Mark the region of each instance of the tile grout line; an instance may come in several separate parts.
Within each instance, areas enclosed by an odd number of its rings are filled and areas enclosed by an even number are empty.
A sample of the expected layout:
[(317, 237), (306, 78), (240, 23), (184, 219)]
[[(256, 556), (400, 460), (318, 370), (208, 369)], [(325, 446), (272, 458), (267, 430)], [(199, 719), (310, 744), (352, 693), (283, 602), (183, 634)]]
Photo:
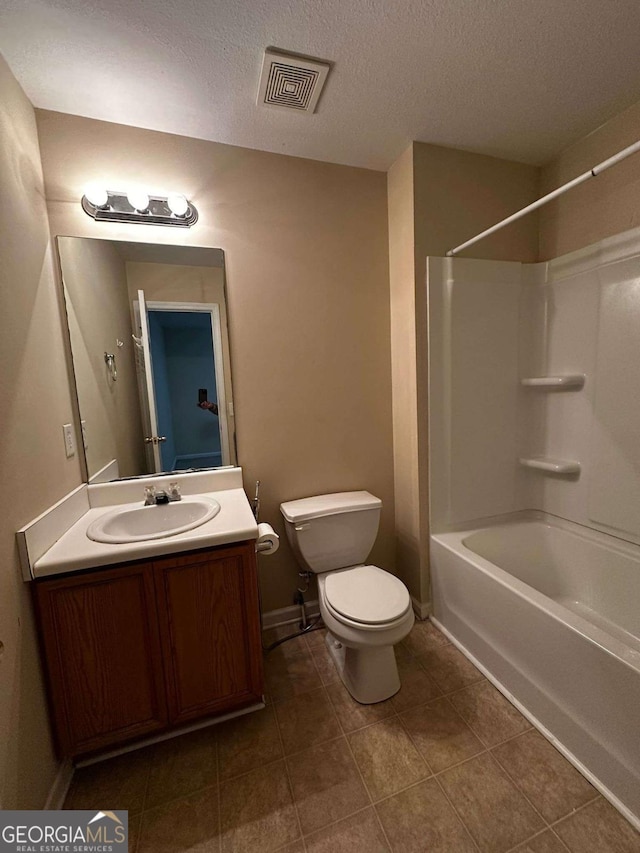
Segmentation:
[[(530, 799), (518, 785), (516, 781), (511, 776), (498, 760), (492, 753), (489, 749), (487, 754), (497, 767), (503, 774), (534, 812), (542, 821), (545, 829), (550, 828), (550, 824)], [(520, 842), (521, 845), (529, 839), (525, 839)], [(534, 834), (539, 834), (542, 830)]]
[(355, 728), (347, 730), (344, 726), (337, 712), (335, 703), (333, 701), (330, 694), (328, 693), (329, 698), (337, 718), (342, 731), (345, 737), (362, 731), (388, 719), (394, 716), (398, 716), (397, 712), (392, 708), (391, 712), (387, 717), (383, 717)]
[[(365, 792), (369, 800), (369, 804), (366, 808), (373, 807), (373, 813), (380, 829), (382, 836), (387, 844), (389, 851), (393, 851), (390, 843), (375, 806), (371, 795), (348, 738), (337, 713), (333, 702), (329, 693), (325, 687), (327, 698), (340, 728), (349, 753), (359, 776)], [(313, 662), (320, 676), (319, 670), (312, 655)], [(346, 816), (348, 818), (359, 812), (356, 812)], [(397, 716), (394, 709), (392, 708), (393, 713)], [(341, 685), (343, 680), (340, 680)]]
[(545, 834), (545, 833), (550, 831), (550, 827), (546, 826), (543, 829), (523, 841), (518, 842), (516, 845), (508, 849), (505, 853), (516, 853), (520, 849), (522, 845), (527, 844)]
[[(472, 835), (469, 829), (451, 800), (435, 773), (431, 772), (430, 778), (434, 780), (435, 783), (452, 809), (472, 843), (476, 850), (481, 850)], [(421, 753), (410, 732), (405, 727), (401, 718), (400, 719), (400, 723), (403, 729), (406, 733), (415, 749), (422, 758), (428, 770), (432, 771), (431, 766)], [(408, 790), (408, 787), (403, 790)], [(421, 783), (417, 782), (416, 785)], [(425, 779), (420, 781), (426, 781)], [(396, 797), (396, 794), (392, 795)]]
[(516, 789), (545, 824), (544, 828), (532, 836), (519, 842), (515, 847), (511, 849), (508, 853), (515, 850), (521, 845), (526, 843), (549, 829), (553, 837), (557, 839), (564, 849), (569, 850), (567, 846), (555, 831), (553, 826), (560, 823), (574, 814), (590, 805), (601, 796), (598, 794), (588, 802), (580, 806), (569, 813), (559, 818), (552, 823), (547, 820), (526, 794), (522, 791), (517, 782), (495, 756), (494, 757), (489, 749), (488, 754), (492, 757), (494, 761), (512, 783)]
[(516, 733), (504, 739), (492, 744), (488, 743), (486, 739), (460, 714), (454, 706), (453, 707), (456, 712), (482, 745), (485, 751), (489, 752), (495, 748), (502, 746), (528, 733), (532, 729), (528, 729)]
[[(141, 815), (150, 813), (166, 807), (180, 800), (196, 795), (213, 788), (213, 783), (199, 788), (183, 793), (145, 809), (144, 812), (140, 812)], [(219, 791), (219, 785), (216, 786)]]
[(570, 849), (568, 846), (555, 830), (550, 825), (549, 830), (552, 834), (552, 835), (558, 842), (561, 846), (563, 848), (570, 853), (571, 853)]
[[(297, 803), (295, 797), (284, 746), (280, 724), (274, 701), (273, 710), (274, 716), (282, 753), (282, 759), (284, 766), (288, 788), (295, 815), (298, 828), (299, 837), (305, 852), (307, 849), (302, 830), (302, 826)], [(293, 843), (299, 839), (294, 839)], [(305, 641), (306, 644), (306, 636)]]
[[(306, 834), (303, 838), (303, 840), (309, 839), (314, 835), (324, 832), (339, 824), (365, 812), (371, 809), (375, 809), (371, 803), (347, 815), (342, 817)], [(278, 853), (278, 851), (274, 852)], [(360, 853), (360, 851), (356, 852)]]
[(575, 809), (570, 813), (560, 818), (549, 824), (549, 826), (552, 830), (556, 826), (564, 821), (594, 804), (594, 803), (600, 799), (606, 802), (605, 798), (598, 792), (595, 797), (588, 802), (580, 806)]
[(143, 795), (141, 811), (139, 817), (139, 826), (138, 835), (134, 850), (130, 853), (136, 853), (141, 844), (145, 820), (145, 814), (147, 810), (147, 801), (150, 784), (152, 765), (153, 760), (151, 757), (148, 761), (148, 766)]
[[(442, 775), (450, 770), (461, 766), (465, 764), (482, 755), (490, 754), (492, 748), (486, 747), (483, 741), (482, 742), (479, 737), (478, 739), (483, 748), (478, 752), (437, 771), (433, 772), (432, 775), (434, 778)], [(524, 733), (522, 732), (512, 736), (504, 741), (502, 741), (495, 746), (500, 746), (506, 743), (519, 737)], [(463, 720), (474, 736), (478, 737), (466, 721)], [(400, 721), (410, 737), (412, 737), (410, 733), (406, 728), (404, 721), (400, 720)], [(414, 706), (417, 708), (423, 707), (425, 706)], [(407, 710), (414, 710), (414, 708), (410, 708), (412, 709)], [(409, 788), (413, 786), (413, 782), (412, 784)]]
[[(534, 728), (525, 717), (523, 718), (527, 724), (527, 728), (493, 744), (488, 743), (485, 736), (481, 735), (456, 707), (454, 703), (450, 701), (450, 696), (455, 694), (453, 693), (445, 696), (449, 701), (454, 710), (472, 732), (488, 751), (507, 743), (514, 739), (534, 730)], [(507, 699), (506, 701), (511, 707), (515, 708)], [(516, 709), (514, 710), (521, 716), (524, 716)], [(456, 693), (463, 691), (454, 691)], [(461, 688), (464, 690), (468, 688)], [(471, 688), (473, 685), (469, 685)]]
[[(265, 686), (269, 687), (271, 704), (275, 705), (276, 701), (285, 701), (305, 694), (324, 687), (320, 674), (317, 667), (306, 635), (301, 635), (295, 639), (303, 639), (303, 648), (298, 650), (293, 650), (290, 659), (310, 659), (319, 681), (319, 685), (303, 691), (299, 693), (295, 693), (278, 697), (273, 691), (266, 673), (266, 665), (265, 668)], [(263, 648), (263, 654), (266, 664), (266, 656), (271, 653)], [(292, 681), (287, 672), (287, 680)], [(277, 648), (270, 651), (276, 651)]]
[[(364, 790), (369, 800), (369, 805), (364, 808), (369, 808), (373, 806), (372, 798), (350, 744), (350, 743), (337, 712), (329, 691), (325, 688), (326, 697), (337, 721), (347, 748), (357, 772)], [(380, 826), (381, 831), (390, 851), (392, 850), (383, 827), (382, 827), (374, 807), (374, 812), (377, 821)], [(344, 820), (364, 810), (364, 809), (341, 818), (340, 820)], [(312, 659), (317, 672), (321, 678), (315, 659), (312, 654)], [(322, 828), (323, 832), (327, 827)], [(330, 823), (328, 826), (334, 825)], [(341, 685), (343, 680), (340, 680)], [(339, 824), (339, 821), (334, 822)]]
[(374, 815), (383, 837), (388, 847), (389, 851), (393, 851), (393, 848), (388, 837), (381, 820), (372, 797), (354, 753), (348, 737), (345, 733), (344, 738), (350, 755), (357, 771), (366, 794), (369, 799), (369, 806), (366, 808), (372, 808)]
[[(542, 813), (538, 807), (533, 804), (529, 798), (521, 788), (516, 781), (507, 770), (498, 760), (489, 748), (487, 754), (496, 766), (506, 777), (520, 795), (529, 805), (538, 816), (544, 825), (545, 829), (549, 829), (551, 825)], [(525, 839), (519, 843), (523, 844), (529, 839)], [(539, 835), (539, 831), (534, 834)]]
[[(520, 787), (516, 779), (510, 774), (508, 770), (493, 753), (489, 749), (489, 753), (494, 761), (525, 799), (536, 813), (540, 816), (547, 828), (552, 829), (553, 825), (562, 821), (594, 802), (600, 795), (597, 791), (593, 798), (579, 807), (564, 815), (552, 822), (548, 821), (527, 795)], [(555, 836), (556, 833), (552, 831)]]
[(334, 736), (317, 742), (309, 746), (306, 746), (302, 749), (292, 753), (283, 755), (285, 759), (290, 759), (298, 757), (303, 753), (311, 749), (322, 746), (327, 746), (341, 739), (344, 735), (341, 733)]
[(217, 795), (216, 800), (217, 804), (218, 842), (218, 849), (219, 853), (222, 853), (223, 842), (222, 821), (222, 810), (221, 806), (222, 792), (222, 781), (220, 777), (220, 768), (219, 743), (220, 733), (216, 731), (216, 767)]
[(476, 850), (480, 851), (481, 849), (478, 842), (476, 840), (466, 822), (456, 807), (452, 799), (446, 791), (440, 780), (437, 776), (433, 776), (434, 780), (448, 803), (457, 817)]

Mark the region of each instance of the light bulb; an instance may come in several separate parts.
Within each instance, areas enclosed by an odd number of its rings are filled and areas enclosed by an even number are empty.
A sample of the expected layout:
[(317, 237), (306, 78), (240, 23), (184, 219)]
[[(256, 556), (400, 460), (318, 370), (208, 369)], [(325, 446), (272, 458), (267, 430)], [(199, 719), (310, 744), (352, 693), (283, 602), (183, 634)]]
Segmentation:
[(189, 204), (186, 197), (180, 194), (172, 194), (168, 196), (167, 205), (174, 215), (181, 217), (187, 213)]
[(137, 211), (141, 213), (147, 211), (149, 204), (149, 198), (148, 194), (141, 190), (137, 189), (132, 189), (127, 192), (127, 199), (130, 205)]
[(102, 185), (92, 184), (85, 189), (84, 195), (91, 204), (97, 208), (102, 209), (108, 207), (108, 192)]

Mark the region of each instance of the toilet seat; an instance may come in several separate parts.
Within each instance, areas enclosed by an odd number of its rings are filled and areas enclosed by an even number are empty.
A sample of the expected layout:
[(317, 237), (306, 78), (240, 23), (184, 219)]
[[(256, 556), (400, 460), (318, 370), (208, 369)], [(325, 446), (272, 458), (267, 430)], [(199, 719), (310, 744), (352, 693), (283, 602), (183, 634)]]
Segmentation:
[(411, 607), (411, 601), (407, 588), (399, 579), (376, 566), (364, 565), (327, 573), (323, 583), (324, 602), (328, 610), (336, 619), (344, 624), (366, 630), (379, 630), (384, 627), (389, 627), (403, 620)]

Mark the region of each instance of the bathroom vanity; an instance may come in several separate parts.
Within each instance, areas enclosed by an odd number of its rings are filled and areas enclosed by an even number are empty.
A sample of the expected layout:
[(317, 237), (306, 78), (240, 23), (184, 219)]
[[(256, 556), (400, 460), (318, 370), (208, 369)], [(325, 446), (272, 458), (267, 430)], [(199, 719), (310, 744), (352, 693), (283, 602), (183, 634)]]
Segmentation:
[[(30, 571), (55, 734), (60, 757), (78, 757), (112, 749), (134, 740), (160, 735), (210, 717), (226, 715), (263, 704), (262, 656), (256, 560), (257, 526), (242, 487), (241, 470), (236, 468), (183, 476), (179, 479), (187, 500), (203, 499), (221, 504), (219, 512), (203, 524), (180, 534), (116, 544), (92, 541), (86, 531), (104, 516), (140, 512), (148, 519), (161, 508), (144, 505), (141, 499), (147, 479), (84, 487), (20, 532), (18, 537), (25, 565)], [(78, 516), (60, 537), (54, 530), (63, 517)], [(167, 485), (161, 478), (153, 480), (159, 489)], [(46, 549), (46, 536), (54, 541)]]
[(254, 541), (36, 581), (34, 589), (48, 679), (56, 737), (62, 755), (74, 756), (108, 747), (215, 714), (221, 714), (262, 701), (262, 667), (255, 552)]

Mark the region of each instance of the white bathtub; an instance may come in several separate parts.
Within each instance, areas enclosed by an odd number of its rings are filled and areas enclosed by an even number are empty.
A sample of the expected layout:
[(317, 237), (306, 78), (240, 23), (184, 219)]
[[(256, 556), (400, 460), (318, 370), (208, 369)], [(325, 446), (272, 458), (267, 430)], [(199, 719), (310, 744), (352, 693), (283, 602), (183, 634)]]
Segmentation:
[(475, 529), (431, 535), (431, 566), (435, 620), (529, 715), (635, 825), (640, 827), (640, 547), (542, 513), (517, 513), (505, 520)]

